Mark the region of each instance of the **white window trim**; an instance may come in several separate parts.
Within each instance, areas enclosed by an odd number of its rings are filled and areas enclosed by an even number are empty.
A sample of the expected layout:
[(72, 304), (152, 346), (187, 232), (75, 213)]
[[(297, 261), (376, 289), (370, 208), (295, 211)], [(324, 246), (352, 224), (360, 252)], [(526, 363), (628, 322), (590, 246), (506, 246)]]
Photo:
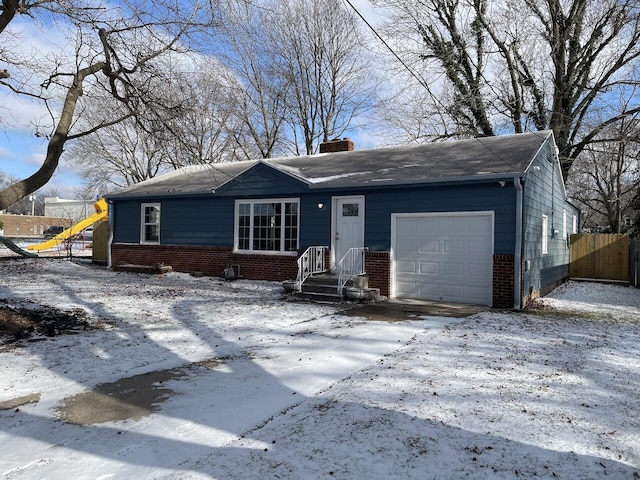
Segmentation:
[[(142, 244), (160, 244), (160, 236), (161, 214), (161, 204), (157, 202), (155, 203), (141, 203), (141, 215), (140, 242)], [(157, 224), (158, 226), (158, 241), (150, 241), (145, 239), (145, 227), (148, 223), (145, 223), (145, 208), (149, 207), (157, 208), (159, 212), (159, 216)], [(151, 225), (151, 223), (148, 224)]]
[(547, 215), (542, 214), (542, 228), (541, 247), (542, 253), (543, 255), (548, 254), (548, 219)]
[[(299, 242), (300, 233), (300, 198), (266, 198), (263, 199), (236, 200), (234, 212), (234, 245), (233, 250), (238, 253), (260, 255), (286, 255), (297, 256), (299, 252), (284, 250), (285, 242), (285, 236), (286, 230), (283, 221), (282, 223), (280, 243), (282, 249), (278, 251), (272, 250), (267, 250), (239, 249), (239, 211), (240, 205), (247, 204), (251, 205), (251, 215), (250, 234), (249, 245), (253, 246), (253, 204), (270, 203), (285, 203), (297, 203), (297, 228), (296, 243), (299, 249), (300, 241)], [(283, 207), (282, 214), (283, 216), (285, 211)]]
[(574, 215), (572, 217), (572, 232), (573, 234), (577, 234), (578, 233), (577, 222), (577, 217), (578, 216)]
[(563, 223), (563, 237), (565, 240), (568, 239), (567, 219), (567, 212), (564, 208), (562, 213)]

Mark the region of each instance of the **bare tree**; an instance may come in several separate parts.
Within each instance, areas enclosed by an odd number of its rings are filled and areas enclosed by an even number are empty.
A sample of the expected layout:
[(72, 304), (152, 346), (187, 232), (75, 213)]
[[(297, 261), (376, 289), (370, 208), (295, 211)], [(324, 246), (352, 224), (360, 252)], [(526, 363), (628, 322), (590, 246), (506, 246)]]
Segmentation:
[(69, 151), (69, 163), (75, 166), (83, 180), (83, 184), (93, 193), (105, 193), (116, 187), (123, 187), (134, 184), (155, 176), (166, 171), (164, 150), (154, 136), (149, 134), (134, 119), (128, 119), (103, 128), (91, 135), (80, 138), (74, 143)]
[(574, 162), (573, 171), (568, 186), (569, 195), (581, 206), (584, 218), (583, 225), (594, 230), (605, 228), (612, 233), (621, 233), (626, 229), (622, 221), (624, 215), (633, 213), (633, 201), (640, 187), (640, 119), (632, 118), (610, 128), (588, 145), (582, 155)]
[(259, 7), (249, 3), (229, 0), (221, 3), (217, 14), (221, 21), (221, 27), (213, 32), (217, 53), (232, 73), (232, 77), (228, 82), (230, 89), (230, 97), (235, 100), (235, 115), (241, 123), (234, 132), (238, 147), (243, 150), (246, 158), (260, 157), (269, 158), (280, 152), (283, 135), (283, 126), (286, 116), (286, 98), (289, 84), (274, 57), (274, 50), (269, 33), (270, 28), (268, 6)]
[[(232, 133), (237, 120), (233, 115), (233, 101), (230, 97), (225, 78), (215, 75), (218, 70), (225, 71), (224, 67), (214, 60), (187, 55), (181, 55), (181, 65), (173, 65), (167, 57), (161, 62), (162, 68), (155, 67), (164, 73), (155, 77), (153, 90), (157, 92), (156, 105), (151, 109), (142, 104), (136, 117), (113, 123), (77, 140), (69, 151), (69, 162), (77, 168), (84, 180), (83, 184), (93, 193), (103, 193), (118, 187), (131, 185), (186, 165), (237, 160), (235, 138)], [(127, 112), (115, 99), (104, 98), (100, 103), (92, 102), (80, 123), (87, 130), (92, 128), (92, 119), (104, 117), (106, 111), (114, 118), (121, 118)], [(161, 105), (172, 105), (163, 109)]]
[(243, 158), (243, 145), (239, 144), (237, 134), (243, 127), (242, 122), (236, 115), (237, 98), (242, 94), (242, 90), (229, 74), (227, 68), (214, 58), (197, 58), (190, 67), (176, 72), (171, 76), (174, 88), (168, 91), (184, 100), (184, 105), (179, 115), (174, 115), (166, 125), (169, 134), (175, 146), (173, 155), (167, 155), (167, 160), (174, 169), (186, 165), (233, 161)]
[[(0, 71), (0, 85), (18, 94), (41, 100), (51, 112), (51, 125), (37, 132), (48, 139), (46, 157), (42, 166), (35, 174), (0, 190), (0, 209), (5, 208), (46, 184), (55, 172), (67, 142), (84, 136), (129, 118), (136, 118), (143, 105), (149, 110), (159, 106), (150, 82), (158, 72), (154, 70), (151, 61), (182, 46), (179, 41), (197, 25), (198, 6), (189, 7), (188, 3), (168, 0), (158, 0), (137, 3), (133, 0), (120, 1), (116, 6), (97, 6), (93, 3), (15, 0), (3, 0), (0, 16)], [(58, 28), (62, 34), (69, 33), (75, 40), (75, 52), (60, 51), (45, 74), (35, 69), (37, 65), (29, 59), (17, 57), (9, 44), (19, 42), (17, 34), (11, 30), (11, 24), (17, 15), (41, 20), (43, 28)], [(117, 118), (97, 117), (90, 129), (80, 129), (76, 122), (81, 99), (88, 85), (100, 86), (123, 106), (123, 114)], [(161, 105), (164, 110), (170, 109), (171, 105)]]
[(354, 121), (358, 116), (366, 114), (375, 102), (377, 84), (358, 21), (351, 12), (346, 10), (343, 3), (337, 0), (289, 0), (271, 3), (268, 30), (277, 66), (285, 76), (288, 87), (286, 98), (288, 110), (287, 120), (294, 135), (294, 153), (310, 154), (315, 152), (319, 141), (341, 135)]
[[(393, 14), (391, 31), (398, 38), (396, 45), (401, 57), (412, 66), (435, 109), (449, 121), (429, 136), (433, 139), (448, 136), (483, 136), (504, 132), (553, 129), (565, 178), (576, 158), (593, 142), (602, 137), (608, 126), (640, 111), (640, 100), (634, 90), (640, 82), (637, 76), (640, 52), (640, 7), (636, 0), (508, 0), (502, 2), (483, 0), (375, 0), (376, 5), (388, 7)], [(609, 95), (627, 97), (623, 111), (609, 106)], [(597, 110), (601, 121), (596, 124), (589, 122)]]

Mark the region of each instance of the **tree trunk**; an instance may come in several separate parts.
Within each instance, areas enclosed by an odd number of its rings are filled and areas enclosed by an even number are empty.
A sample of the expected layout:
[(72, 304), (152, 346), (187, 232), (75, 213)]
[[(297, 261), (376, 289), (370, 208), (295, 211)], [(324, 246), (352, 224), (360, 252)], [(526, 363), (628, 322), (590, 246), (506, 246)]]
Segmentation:
[(53, 135), (49, 141), (46, 156), (43, 164), (38, 171), (26, 179), (17, 182), (0, 191), (0, 210), (4, 210), (24, 197), (34, 192), (46, 184), (51, 178), (57, 169), (72, 123), (74, 114), (78, 99), (82, 96), (82, 83), (87, 76), (96, 73), (107, 65), (103, 62), (99, 62), (77, 72), (65, 98), (61, 115)]

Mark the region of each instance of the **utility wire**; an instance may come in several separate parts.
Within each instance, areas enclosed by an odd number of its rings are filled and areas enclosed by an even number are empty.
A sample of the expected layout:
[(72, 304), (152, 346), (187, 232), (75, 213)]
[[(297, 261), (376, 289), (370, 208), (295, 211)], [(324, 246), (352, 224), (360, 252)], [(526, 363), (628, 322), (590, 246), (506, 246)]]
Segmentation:
[(352, 9), (380, 41), (384, 46), (410, 74), (414, 78), (417, 80), (419, 85), (425, 88), (428, 94), (434, 102), (444, 108), (445, 106), (440, 99), (436, 97), (429, 87), (426, 81), (419, 76), (396, 52), (388, 43), (357, 9), (351, 2), (350, 0), (344, 0), (345, 4)]
[[(440, 105), (442, 103), (437, 99), (435, 97), (424, 80), (419, 77), (417, 73), (402, 59), (386, 41), (349, 0), (343, 0), (358, 16), (382, 43), (400, 63), (429, 93)], [(479, 143), (497, 158), (507, 165), (515, 169), (515, 165), (502, 157), (483, 142), (480, 138), (476, 138)]]
[(343, 0), (362, 20), (373, 33), (391, 53), (403, 66), (418, 82), (428, 90), (429, 90), (427, 83), (416, 74), (413, 69), (406, 64), (406, 63), (393, 49), (368, 21), (366, 19), (351, 2), (350, 0)]

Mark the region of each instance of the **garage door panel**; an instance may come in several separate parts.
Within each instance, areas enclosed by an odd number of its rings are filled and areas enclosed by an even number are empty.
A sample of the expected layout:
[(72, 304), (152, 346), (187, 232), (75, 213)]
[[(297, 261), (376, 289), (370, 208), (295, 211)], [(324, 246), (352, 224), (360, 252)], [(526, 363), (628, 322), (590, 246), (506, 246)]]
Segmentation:
[(468, 233), (472, 233), (475, 235), (488, 236), (488, 237), (492, 236), (493, 228), (492, 223), (488, 223), (485, 218), (479, 216), (475, 218), (468, 218), (468, 221), (466, 223), (468, 229)]
[(465, 255), (469, 258), (476, 258), (480, 256), (483, 257), (492, 253), (493, 249), (488, 247), (489, 240), (480, 238), (472, 242), (471, 240), (466, 242), (465, 247)]
[(419, 298), (419, 293), (416, 283), (408, 282), (397, 282), (397, 286), (398, 296), (406, 298)]
[(486, 287), (475, 287), (469, 286), (471, 287), (467, 287), (467, 297), (476, 299), (476, 303), (481, 301), (482, 299), (486, 298), (487, 295), (491, 293), (490, 288)]
[(419, 273), (422, 275), (438, 275), (440, 272), (440, 264), (437, 262), (425, 262), (423, 261), (419, 263)]
[(430, 240), (426, 241), (422, 240), (419, 244), (421, 246), (416, 250), (420, 253), (438, 253), (440, 250), (440, 242), (437, 240)]
[(405, 218), (397, 218), (397, 228), (402, 230), (407, 235), (413, 233), (418, 233), (418, 225), (414, 222), (409, 219)]
[(440, 294), (442, 287), (441, 285), (432, 283), (425, 283), (421, 282), (418, 289), (416, 290), (418, 294), (413, 297), (414, 298), (422, 299), (422, 298), (435, 296)]
[(452, 276), (459, 277), (465, 275), (465, 262), (458, 262), (448, 261), (443, 263), (443, 269), (442, 269), (444, 276), (448, 277)]
[(465, 230), (465, 223), (463, 219), (459, 218), (452, 217), (442, 218), (442, 227), (441, 231), (447, 234), (451, 235), (460, 234), (464, 234)]
[(395, 218), (394, 253), (394, 284), (396, 296), (410, 298), (491, 305), (492, 301), (493, 253), (493, 215), (488, 212), (479, 214), (421, 214)]
[(412, 252), (416, 252), (420, 245), (420, 238), (415, 236), (408, 236), (408, 235), (398, 240), (397, 247), (399, 254), (409, 254)]
[(485, 279), (492, 275), (492, 268), (485, 264), (480, 264), (466, 263), (466, 275), (473, 277), (477, 277)]
[(429, 218), (425, 218), (424, 221), (419, 222), (415, 222), (411, 216), (407, 221), (411, 222), (415, 228), (414, 232), (418, 232), (421, 234), (427, 234), (432, 231), (441, 229), (441, 219), (435, 217)]
[(463, 239), (446, 239), (443, 243), (443, 253), (455, 255), (461, 255), (465, 254), (465, 243)]
[(416, 266), (416, 262), (414, 261), (400, 261), (396, 263), (396, 268), (399, 274), (417, 273)]
[(447, 301), (462, 302), (464, 301), (464, 287), (460, 285), (443, 285), (442, 292), (443, 300)]

